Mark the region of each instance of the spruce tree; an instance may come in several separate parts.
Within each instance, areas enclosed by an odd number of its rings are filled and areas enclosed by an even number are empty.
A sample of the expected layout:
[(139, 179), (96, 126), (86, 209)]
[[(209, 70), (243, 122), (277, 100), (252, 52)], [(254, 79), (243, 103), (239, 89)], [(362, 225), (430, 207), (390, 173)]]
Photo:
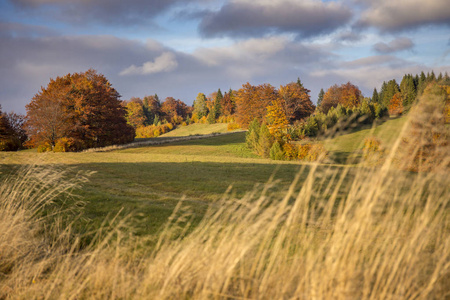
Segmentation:
[(214, 117), (215, 119), (219, 118), (222, 114), (222, 110), (221, 105), (223, 97), (222, 93), (220, 89), (220, 87), (217, 92), (214, 104)]
[(371, 101), (373, 103), (377, 103), (379, 102), (378, 93), (376, 88), (374, 88), (374, 89)]
[(324, 95), (325, 93), (323, 89), (322, 87), (318, 95), (317, 106), (318, 107), (320, 106), (323, 100)]
[(403, 106), (406, 108), (410, 106), (414, 101), (416, 99), (417, 93), (414, 83), (414, 80), (412, 75), (409, 74), (404, 76), (400, 85), (401, 94), (402, 98)]

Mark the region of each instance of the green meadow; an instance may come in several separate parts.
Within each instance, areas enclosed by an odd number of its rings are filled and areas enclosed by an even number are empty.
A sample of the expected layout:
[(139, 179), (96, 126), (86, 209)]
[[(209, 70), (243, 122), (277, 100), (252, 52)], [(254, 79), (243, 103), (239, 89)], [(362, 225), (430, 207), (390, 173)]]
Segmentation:
[[(37, 153), (32, 150), (4, 153), (0, 153), (1, 176), (5, 177), (25, 164), (44, 164), (68, 172), (67, 177), (89, 173), (89, 180), (73, 193), (84, 203), (81, 220), (83, 231), (98, 228), (106, 218), (111, 218), (120, 212), (121, 216), (130, 215), (134, 221), (135, 233), (139, 235), (152, 235), (159, 231), (181, 199), (189, 206), (196, 222), (200, 221), (210, 203), (218, 200), (227, 192), (237, 198), (241, 198), (247, 193), (271, 180), (276, 180), (279, 190), (285, 190), (301, 168), (309, 168), (308, 164), (297, 161), (275, 161), (258, 157), (245, 147), (245, 132), (238, 132), (195, 140), (105, 152), (69, 153)], [(350, 153), (359, 153), (365, 136), (374, 135), (387, 143), (391, 142), (393, 129), (402, 125), (404, 121), (400, 119), (392, 119), (373, 129), (365, 128), (323, 141), (329, 153), (329, 157), (337, 157), (342, 160), (342, 152), (347, 159)], [(161, 138), (208, 134), (215, 132), (225, 132), (227, 124), (194, 124), (180, 127), (162, 136)], [(329, 159), (324, 169), (328, 169), (330, 165), (340, 169), (345, 166)]]

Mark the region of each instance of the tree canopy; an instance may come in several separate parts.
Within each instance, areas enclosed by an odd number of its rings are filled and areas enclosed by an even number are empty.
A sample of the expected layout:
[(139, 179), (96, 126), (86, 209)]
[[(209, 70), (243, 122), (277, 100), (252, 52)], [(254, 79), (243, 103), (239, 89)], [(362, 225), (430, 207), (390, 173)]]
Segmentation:
[(53, 149), (58, 142), (63, 144), (64, 151), (77, 151), (88, 148), (131, 142), (134, 138), (134, 128), (127, 124), (126, 113), (119, 94), (102, 74), (98, 74), (95, 70), (91, 69), (83, 73), (76, 73), (50, 80), (48, 86), (35, 95), (30, 103), (26, 107), (27, 115), (26, 127), (32, 144), (36, 146), (43, 145), (49, 149)]

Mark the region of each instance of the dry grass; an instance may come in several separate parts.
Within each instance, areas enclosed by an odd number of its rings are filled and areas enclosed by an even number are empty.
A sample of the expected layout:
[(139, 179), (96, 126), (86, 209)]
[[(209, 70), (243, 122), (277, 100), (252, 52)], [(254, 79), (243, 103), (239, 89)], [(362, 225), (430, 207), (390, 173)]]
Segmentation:
[[(170, 221), (160, 235), (156, 248), (146, 255), (133, 238), (124, 236), (125, 220), (114, 220), (113, 224), (89, 246), (80, 249), (77, 237), (70, 235), (70, 225), (63, 228), (54, 225), (48, 229), (48, 219), (40, 215), (56, 197), (72, 188), (73, 184), (63, 184), (58, 172), (30, 169), (19, 179), (3, 184), (0, 193), (1, 202), (0, 221), (0, 298), (13, 299), (291, 299), (443, 299), (450, 296), (448, 284), (450, 280), (450, 221), (449, 217), (450, 181), (448, 174), (449, 151), (439, 150), (440, 159), (433, 159), (434, 167), (431, 171), (415, 173), (404, 171), (400, 168), (396, 153), (403, 152), (401, 135), (381, 166), (369, 168), (361, 166), (338, 169), (315, 165), (300, 172), (285, 193), (281, 195), (271, 188), (278, 183), (269, 181), (263, 188), (256, 188), (240, 199), (236, 199), (229, 193), (212, 205), (200, 225), (189, 231), (189, 212), (181, 200)], [(407, 122), (400, 134), (408, 133), (409, 128)], [(305, 180), (301, 182), (302, 172), (308, 172)], [(358, 176), (348, 176), (356, 170)]]

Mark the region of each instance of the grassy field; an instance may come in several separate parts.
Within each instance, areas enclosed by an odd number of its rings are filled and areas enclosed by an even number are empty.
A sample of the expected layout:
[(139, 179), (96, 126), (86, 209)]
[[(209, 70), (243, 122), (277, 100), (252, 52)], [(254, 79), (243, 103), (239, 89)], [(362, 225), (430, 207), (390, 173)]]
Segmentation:
[[(192, 141), (156, 146), (128, 149), (103, 153), (49, 153), (41, 154), (33, 152), (0, 153), (1, 171), (4, 176), (26, 163), (50, 164), (55, 168), (63, 170), (70, 168), (70, 174), (94, 172), (80, 190), (74, 192), (85, 201), (84, 212), (85, 220), (95, 228), (102, 222), (107, 215), (113, 215), (122, 210), (123, 216), (130, 213), (139, 214), (136, 218), (136, 233), (142, 235), (154, 234), (169, 217), (178, 201), (184, 196), (186, 198), (185, 203), (190, 204), (197, 221), (201, 218), (210, 202), (219, 199), (231, 185), (235, 197), (241, 197), (255, 186), (267, 182), (272, 174), (279, 180), (282, 187), (286, 187), (299, 169), (299, 163), (277, 162), (257, 157), (245, 147), (245, 133), (241, 132), (227, 135)], [(277, 164), (283, 165), (276, 171)]]
[[(127, 299), (349, 299), (441, 299), (449, 295), (450, 263), (449, 179), (441, 169), (420, 175), (399, 169), (392, 155), (379, 167), (336, 163), (310, 164), (294, 161), (273, 161), (257, 157), (245, 147), (245, 133), (238, 132), (198, 140), (96, 153), (39, 153), (34, 152), (0, 153), (0, 175), (5, 182), (0, 188), (0, 294), (0, 299)], [(358, 151), (366, 135), (379, 137), (385, 147), (390, 147), (405, 119), (392, 119), (373, 129), (363, 128), (324, 142), (332, 157), (344, 160)], [(24, 173), (10, 177), (28, 163), (38, 164)], [(439, 163), (448, 161), (448, 152), (444, 155)]]
[[(0, 153), (1, 172), (5, 175), (27, 163), (49, 164), (62, 170), (70, 169), (70, 174), (94, 172), (80, 190), (74, 192), (85, 202), (82, 228), (87, 224), (93, 228), (98, 227), (108, 215), (112, 216), (121, 211), (122, 215), (135, 214), (136, 234), (143, 235), (155, 234), (166, 221), (181, 198), (185, 197), (185, 203), (190, 205), (196, 222), (200, 220), (210, 203), (219, 199), (231, 186), (233, 195), (238, 198), (242, 197), (256, 186), (265, 184), (273, 174), (278, 183), (279, 190), (285, 189), (302, 166), (300, 162), (275, 161), (258, 157), (245, 147), (245, 132), (239, 132), (205, 139), (100, 153), (50, 153), (40, 154), (35, 152), (25, 151), (14, 153)], [(354, 153), (367, 135), (373, 134), (369, 128), (325, 141), (331, 156), (338, 156), (342, 153)], [(226, 129), (226, 124), (195, 124), (181, 127), (171, 132), (172, 136), (180, 136), (194, 134), (207, 134)], [(392, 130), (402, 124), (402, 119), (388, 121), (374, 130), (383, 140), (389, 141)]]
[(168, 137), (196, 135), (202, 135), (214, 133), (223, 133), (227, 132), (227, 123), (205, 124), (196, 123), (186, 126), (179, 126), (175, 129), (165, 134), (161, 135), (161, 137)]

